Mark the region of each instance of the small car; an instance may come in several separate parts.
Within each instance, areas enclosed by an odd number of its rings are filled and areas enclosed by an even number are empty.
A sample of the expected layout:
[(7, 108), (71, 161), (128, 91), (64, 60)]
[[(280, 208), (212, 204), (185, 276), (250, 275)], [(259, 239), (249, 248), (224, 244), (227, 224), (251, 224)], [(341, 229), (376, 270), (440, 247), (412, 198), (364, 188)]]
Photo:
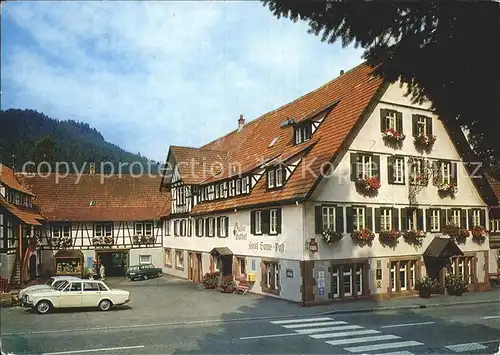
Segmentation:
[(53, 276), (48, 279), (44, 284), (30, 286), (25, 288), (20, 291), (18, 297), (19, 297), (19, 301), (22, 306), (23, 300), (25, 295), (31, 292), (46, 289), (50, 289), (59, 284), (63, 281), (68, 280), (81, 280), (81, 278), (73, 276)]
[(43, 289), (25, 294), (24, 308), (34, 308), (39, 314), (45, 314), (56, 308), (67, 308), (96, 307), (102, 311), (107, 311), (113, 306), (118, 306), (123, 305), (131, 301), (129, 292), (124, 290), (116, 289), (110, 289), (103, 281), (93, 280), (71, 280), (61, 285), (56, 289)]
[(126, 274), (126, 276), (132, 281), (136, 279), (141, 279), (146, 280), (149, 278), (159, 277), (163, 275), (163, 270), (154, 266), (153, 264), (144, 264), (142, 265), (138, 265), (130, 266)]

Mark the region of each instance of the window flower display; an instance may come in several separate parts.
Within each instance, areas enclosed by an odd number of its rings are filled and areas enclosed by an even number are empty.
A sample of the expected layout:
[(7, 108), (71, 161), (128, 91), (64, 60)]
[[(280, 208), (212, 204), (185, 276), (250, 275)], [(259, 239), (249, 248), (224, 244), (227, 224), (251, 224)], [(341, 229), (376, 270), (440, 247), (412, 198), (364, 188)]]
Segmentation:
[(332, 245), (334, 241), (335, 242), (340, 240), (343, 238), (343, 234), (339, 232), (334, 231), (332, 228), (326, 228), (321, 234), (323, 239), (328, 245)]
[(374, 177), (370, 178), (366, 177), (362, 179), (358, 179), (356, 182), (356, 186), (359, 191), (365, 193), (373, 193), (378, 191), (381, 186), (380, 181), (378, 178)]
[(414, 142), (417, 148), (427, 151), (431, 149), (437, 139), (437, 137), (431, 134), (422, 134), (416, 137)]

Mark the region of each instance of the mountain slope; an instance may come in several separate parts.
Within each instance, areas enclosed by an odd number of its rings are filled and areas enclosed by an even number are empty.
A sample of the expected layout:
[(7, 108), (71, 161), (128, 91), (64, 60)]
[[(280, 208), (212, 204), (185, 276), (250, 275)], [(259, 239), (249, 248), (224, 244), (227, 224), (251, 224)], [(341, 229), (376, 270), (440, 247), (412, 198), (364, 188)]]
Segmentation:
[[(157, 171), (157, 164), (140, 155), (130, 153), (111, 143), (105, 141), (101, 133), (87, 124), (71, 120), (61, 121), (53, 119), (35, 110), (10, 109), (1, 111), (0, 124), (0, 162), (10, 166), (15, 165), (16, 170), (20, 170), (25, 162), (34, 161), (38, 163), (42, 161), (49, 161), (53, 167), (55, 162), (67, 162), (71, 165), (75, 163), (77, 169), (81, 170), (87, 162), (85, 171), (88, 171), (90, 162), (95, 162), (96, 172), (100, 172), (101, 163), (108, 162), (114, 164), (116, 173), (118, 169), (118, 163), (135, 163), (133, 172), (136, 173), (151, 166), (152, 171)], [(130, 173), (129, 168), (123, 168), (121, 173)], [(102, 166), (109, 167), (105, 172), (110, 172), (111, 164)]]

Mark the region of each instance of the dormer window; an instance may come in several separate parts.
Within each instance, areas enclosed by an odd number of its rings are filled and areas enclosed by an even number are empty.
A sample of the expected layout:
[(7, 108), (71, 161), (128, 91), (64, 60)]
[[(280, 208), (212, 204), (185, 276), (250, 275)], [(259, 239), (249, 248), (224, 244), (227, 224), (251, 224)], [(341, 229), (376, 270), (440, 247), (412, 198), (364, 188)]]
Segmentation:
[(296, 126), (295, 129), (294, 135), (295, 139), (295, 144), (299, 144), (306, 141), (310, 139), (312, 135), (312, 126), (311, 122), (307, 122)]
[(236, 181), (236, 195), (240, 195), (241, 193), (241, 181), (242, 180), (238, 179)]
[(268, 188), (274, 188), (275, 186), (275, 171), (274, 169), (270, 169), (267, 174)]
[(249, 177), (247, 176), (242, 178), (242, 193), (249, 193)]
[(281, 165), (280, 164), (276, 170), (276, 174), (275, 179), (276, 177), (276, 184), (275, 182), (276, 187), (279, 187), (283, 185), (283, 169)]
[(267, 172), (267, 182), (268, 182), (267, 186), (269, 189), (282, 187), (284, 183), (286, 177), (285, 174), (286, 169), (281, 165), (276, 165), (278, 166), (271, 167)]

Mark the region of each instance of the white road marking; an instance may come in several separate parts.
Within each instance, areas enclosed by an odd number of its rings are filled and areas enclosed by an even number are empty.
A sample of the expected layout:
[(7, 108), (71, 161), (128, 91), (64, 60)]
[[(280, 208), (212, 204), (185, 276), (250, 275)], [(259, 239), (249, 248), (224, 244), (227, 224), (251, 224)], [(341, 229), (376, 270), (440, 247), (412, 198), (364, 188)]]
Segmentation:
[(287, 320), (275, 321), (271, 321), (272, 324), (280, 324), (280, 325), (284, 324), (288, 324), (305, 322), (324, 321), (332, 320), (332, 318), (326, 317), (322, 317), (320, 318), (295, 319)]
[(302, 329), (294, 330), (297, 332), (303, 334), (309, 334), (323, 332), (330, 332), (344, 330), (362, 329), (363, 327), (362, 326), (354, 325), (351, 326), (349, 325), (345, 326), (333, 327), (318, 328), (308, 329)]
[(496, 316), (491, 316), (481, 317), (481, 319), (491, 319), (500, 318), (500, 315)]
[(65, 351), (57, 352), (45, 353), (42, 355), (53, 355), (72, 354), (82, 353), (95, 352), (108, 351), (119, 350), (134, 349), (143, 348), (146, 346), (142, 345), (138, 345), (139, 346), (114, 347), (112, 348), (87, 349), (79, 350)]
[(462, 352), (486, 349), (487, 347), (478, 343), (467, 343), (463, 344), (459, 344), (446, 346), (444, 347), (455, 352)]
[(280, 334), (266, 335), (258, 336), (242, 337), (238, 339), (243, 340), (258, 339), (267, 338), (272, 338), (281, 337), (292, 336), (303, 335), (299, 333), (283, 333), (285, 334)]
[(328, 322), (309, 323), (299, 324), (285, 325), (282, 327), (290, 329), (300, 328), (304, 328), (320, 326), (325, 326), (334, 325), (347, 324), (347, 322), (341, 321), (332, 321)]
[(430, 321), (431, 322), (412, 323), (407, 323), (391, 325), (382, 326), (379, 328), (392, 328), (399, 327), (416, 326), (421, 325), (434, 324), (434, 322)]
[(352, 347), (348, 348), (344, 348), (344, 350), (355, 353), (361, 352), (372, 351), (387, 349), (391, 349), (405, 347), (422, 345), (424, 344), (419, 342), (413, 341), (401, 341), (403, 342), (388, 343), (382, 344), (378, 344), (363, 346)]
[(310, 335), (310, 337), (317, 339), (330, 338), (341, 337), (345, 337), (353, 335), (359, 335), (376, 334), (380, 333), (380, 331), (367, 329), (369, 330), (352, 331), (348, 332), (331, 333), (323, 334)]
[(400, 339), (400, 337), (395, 335), (382, 335), (378, 336), (364, 337), (359, 338), (341, 339), (337, 340), (327, 341), (325, 342), (331, 345), (340, 345), (358, 343), (371, 342), (387, 340)]

